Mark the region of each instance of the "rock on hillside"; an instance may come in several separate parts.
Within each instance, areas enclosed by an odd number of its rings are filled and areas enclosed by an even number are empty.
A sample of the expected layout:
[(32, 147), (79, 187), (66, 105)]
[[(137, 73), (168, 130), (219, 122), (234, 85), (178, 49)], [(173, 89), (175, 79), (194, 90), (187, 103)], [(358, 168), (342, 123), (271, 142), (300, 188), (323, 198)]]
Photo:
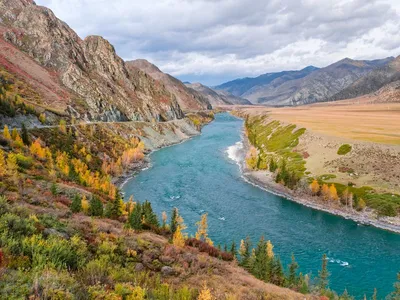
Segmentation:
[(131, 69), (136, 68), (141, 70), (150, 76), (154, 79), (162, 83), (167, 90), (171, 93), (175, 95), (177, 100), (179, 104), (183, 110), (197, 110), (212, 109), (211, 105), (205, 96), (192, 89), (186, 87), (182, 82), (170, 75), (162, 72), (160, 69), (146, 60), (142, 59), (127, 62), (127, 66)]
[[(182, 118), (183, 114), (173, 94), (142, 72), (132, 71), (116, 53), (114, 47), (106, 40), (97, 36), (91, 36), (83, 40), (66, 24), (60, 20), (47, 8), (35, 5), (33, 1), (23, 0), (7, 0), (1, 4), (0, 9), (1, 25), (0, 29), (3, 39), (0, 45), (10, 49), (9, 53), (1, 53), (0, 61), (2, 66), (10, 72), (18, 75), (20, 79), (32, 85), (42, 85), (41, 95), (46, 100), (46, 88), (55, 91), (62, 91), (63, 96), (56, 99), (55, 103), (45, 102), (45, 104), (57, 109), (61, 108), (78, 119), (112, 121), (137, 120), (149, 121), (155, 119), (161, 121)], [(47, 78), (45, 82), (35, 82), (38, 74)], [(24, 57), (24, 60), (16, 60), (15, 56)]]
[(233, 95), (228, 92), (221, 90), (214, 90), (210, 88), (199, 83), (191, 83), (193, 84), (187, 83), (186, 86), (204, 95), (213, 106), (224, 105), (251, 105), (251, 102), (247, 100)]
[(361, 78), (345, 89), (341, 91), (332, 97), (331, 100), (339, 100), (352, 98), (367, 94), (378, 91), (379, 89), (384, 88), (385, 84), (389, 86), (385, 89), (389, 89), (394, 85), (390, 85), (390, 84), (400, 80), (400, 56), (399, 56), (387, 64), (377, 68)]

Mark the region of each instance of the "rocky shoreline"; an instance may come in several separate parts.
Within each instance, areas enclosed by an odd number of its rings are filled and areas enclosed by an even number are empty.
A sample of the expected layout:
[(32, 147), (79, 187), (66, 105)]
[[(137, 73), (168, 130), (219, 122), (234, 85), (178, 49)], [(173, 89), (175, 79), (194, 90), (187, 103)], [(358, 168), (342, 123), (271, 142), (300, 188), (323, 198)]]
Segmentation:
[(397, 233), (400, 233), (400, 222), (399, 218), (393, 218), (385, 217), (377, 219), (375, 213), (370, 209), (360, 212), (353, 210), (351, 211), (344, 208), (336, 207), (325, 207), (317, 198), (295, 190), (291, 190), (275, 182), (272, 176), (272, 173), (265, 171), (257, 171), (249, 170), (246, 165), (245, 157), (250, 145), (245, 135), (242, 133), (242, 138), (243, 148), (239, 156), (240, 160), (239, 164), (244, 180), (253, 185), (266, 191), (271, 193), (316, 210), (323, 211), (330, 214), (342, 217), (346, 219), (355, 221), (358, 225), (365, 226), (372, 226), (381, 229)]

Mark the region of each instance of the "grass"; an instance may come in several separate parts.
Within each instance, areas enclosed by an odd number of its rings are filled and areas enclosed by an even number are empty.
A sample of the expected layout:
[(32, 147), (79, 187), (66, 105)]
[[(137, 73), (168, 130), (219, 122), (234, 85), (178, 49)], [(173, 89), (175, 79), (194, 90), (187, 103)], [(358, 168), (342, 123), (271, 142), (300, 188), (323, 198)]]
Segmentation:
[(352, 149), (352, 146), (348, 144), (344, 144), (340, 146), (337, 152), (338, 155), (345, 155), (349, 153)]
[(304, 128), (296, 129), (296, 125), (281, 125), (279, 121), (274, 121), (268, 122), (266, 117), (250, 117), (246, 119), (246, 125), (249, 141), (253, 145), (259, 150), (259, 155), (262, 162), (258, 165), (267, 166), (271, 158), (278, 161), (285, 160), (287, 161), (287, 167), (290, 171), (295, 172), (298, 177), (303, 177), (306, 170), (304, 161), (302, 154), (292, 151), (298, 145), (300, 136), (304, 134), (306, 130)]

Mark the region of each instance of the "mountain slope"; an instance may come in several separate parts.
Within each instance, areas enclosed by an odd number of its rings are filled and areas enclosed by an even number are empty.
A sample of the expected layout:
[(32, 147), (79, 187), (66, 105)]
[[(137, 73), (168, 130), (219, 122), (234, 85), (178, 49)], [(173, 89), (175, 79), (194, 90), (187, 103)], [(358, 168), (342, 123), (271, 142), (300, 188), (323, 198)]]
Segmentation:
[(292, 105), (301, 105), (330, 100), (332, 97), (350, 86), (359, 79), (376, 69), (384, 66), (391, 62), (394, 58), (390, 57), (381, 60), (365, 61), (358, 61), (347, 58), (321, 69), (307, 68), (300, 71), (300, 73), (289, 73), (282, 72), (281, 76), (276, 76), (276, 72), (272, 76), (273, 79), (262, 85), (255, 85), (241, 94), (241, 96), (249, 100), (253, 103), (258, 103), (277, 106)]
[(395, 82), (400, 80), (400, 56), (399, 56), (389, 63), (374, 70), (362, 77), (351, 85), (345, 89), (334, 95), (330, 100), (339, 100), (353, 98), (370, 93), (375, 92), (382, 88), (386, 85), (390, 85), (390, 83)]
[[(42, 104), (79, 119), (111, 121), (138, 120), (169, 120), (184, 117), (174, 95), (142, 72), (133, 72), (127, 68), (125, 62), (117, 55), (113, 46), (103, 38), (96, 36), (90, 36), (83, 40), (66, 24), (58, 19), (49, 9), (35, 5), (33, 1), (25, 0), (8, 0), (2, 2), (0, 8), (1, 25), (0, 30), (2, 38), (0, 43), (2, 48), (8, 50), (1, 53), (0, 61), (2, 67), (12, 74), (17, 74), (19, 79), (34, 87), (39, 86), (38, 92), (43, 103), (38, 100), (33, 104)], [(55, 98), (49, 97), (48, 89), (55, 93)], [(45, 78), (44, 82), (36, 77)]]
[(170, 92), (175, 95), (178, 102), (182, 109), (187, 110), (192, 110), (211, 109), (211, 105), (204, 96), (193, 90), (186, 87), (182, 82), (170, 75), (162, 72), (160, 69), (146, 60), (142, 59), (126, 62), (128, 68), (136, 68), (141, 70), (156, 80), (163, 83), (166, 89)]
[(250, 90), (264, 86), (268, 85), (275, 80), (280, 80), (278, 81), (282, 83), (286, 81), (301, 78), (306, 76), (314, 71), (318, 69), (317, 67), (310, 66), (298, 71), (285, 71), (273, 73), (267, 73), (254, 78), (247, 78), (237, 79), (220, 85), (215, 87), (216, 90), (223, 90), (231, 93), (236, 96), (244, 96), (249, 93)]
[(187, 83), (186, 86), (194, 90), (195, 90), (204, 95), (213, 106), (222, 105), (235, 105), (233, 104), (242, 105), (251, 105), (251, 102), (247, 100), (233, 95), (228, 92), (221, 90), (214, 90), (210, 88), (199, 83)]

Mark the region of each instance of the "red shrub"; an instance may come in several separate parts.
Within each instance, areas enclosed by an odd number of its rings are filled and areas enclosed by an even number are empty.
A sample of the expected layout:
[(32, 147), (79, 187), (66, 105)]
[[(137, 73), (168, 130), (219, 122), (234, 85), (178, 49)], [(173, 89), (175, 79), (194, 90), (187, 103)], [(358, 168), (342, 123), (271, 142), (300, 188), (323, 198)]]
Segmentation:
[(214, 247), (203, 241), (195, 239), (196, 238), (190, 238), (186, 240), (186, 245), (199, 249), (200, 252), (204, 252), (213, 257), (220, 258), (226, 261), (230, 261), (233, 260), (233, 255), (230, 253), (224, 252), (215, 247)]

